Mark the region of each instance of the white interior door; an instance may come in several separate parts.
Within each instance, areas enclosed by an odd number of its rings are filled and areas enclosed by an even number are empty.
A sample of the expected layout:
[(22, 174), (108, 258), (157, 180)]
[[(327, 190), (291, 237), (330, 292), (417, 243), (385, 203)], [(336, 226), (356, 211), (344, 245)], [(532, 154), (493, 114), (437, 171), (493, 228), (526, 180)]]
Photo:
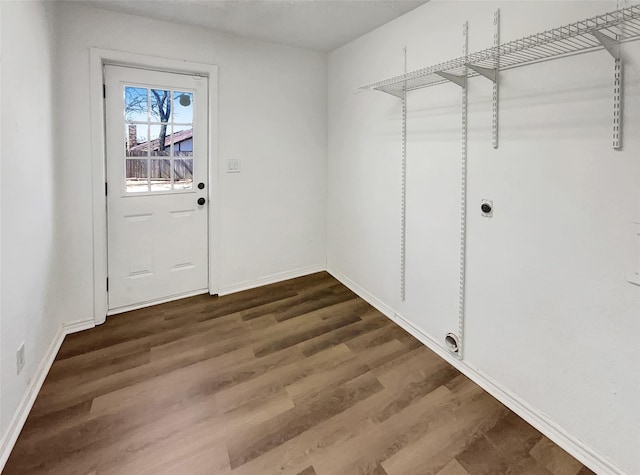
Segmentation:
[(203, 77), (111, 66), (105, 66), (108, 236), (108, 292), (109, 314), (184, 296), (207, 292), (208, 287), (208, 206), (207, 79)]

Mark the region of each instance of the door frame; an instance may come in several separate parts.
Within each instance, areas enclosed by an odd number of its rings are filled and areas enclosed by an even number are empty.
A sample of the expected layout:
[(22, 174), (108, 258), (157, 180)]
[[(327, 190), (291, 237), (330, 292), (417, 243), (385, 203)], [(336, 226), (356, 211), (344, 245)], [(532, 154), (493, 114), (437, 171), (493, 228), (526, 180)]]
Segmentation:
[(90, 96), (91, 130), (92, 199), (93, 226), (93, 260), (94, 320), (96, 325), (104, 323), (108, 312), (108, 297), (106, 285), (108, 274), (107, 239), (107, 203), (105, 191), (106, 175), (105, 105), (103, 97), (103, 65), (126, 66), (141, 69), (148, 69), (172, 73), (199, 75), (208, 78), (208, 176), (209, 184), (207, 193), (208, 207), (208, 287), (210, 296), (218, 293), (219, 234), (215, 226), (218, 222), (219, 211), (218, 160), (218, 120), (217, 113), (218, 67), (214, 65), (186, 61), (90, 47)]

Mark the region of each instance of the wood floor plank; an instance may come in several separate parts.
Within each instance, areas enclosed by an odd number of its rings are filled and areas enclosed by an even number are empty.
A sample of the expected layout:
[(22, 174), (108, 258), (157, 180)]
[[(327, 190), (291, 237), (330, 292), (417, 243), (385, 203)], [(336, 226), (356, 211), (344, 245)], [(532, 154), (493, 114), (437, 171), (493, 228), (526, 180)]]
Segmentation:
[[(164, 374), (159, 375), (108, 393), (93, 398), (90, 413), (94, 417), (139, 404), (150, 405), (169, 405), (183, 398), (194, 398), (199, 394), (206, 393), (204, 387), (220, 387), (236, 382), (238, 377), (248, 378), (248, 371), (240, 372), (241, 376), (224, 371), (228, 365), (234, 363), (246, 367), (255, 364), (255, 358), (246, 347), (241, 349)], [(260, 373), (260, 368), (255, 370)]]
[(50, 413), (44, 416), (31, 415), (29, 416), (21, 433), (22, 437), (21, 441), (23, 445), (27, 445), (36, 441), (40, 441), (50, 437), (56, 437), (62, 431), (78, 424), (82, 421), (86, 420), (90, 412), (92, 401), (86, 400), (57, 412)]
[[(201, 333), (210, 329), (215, 332), (216, 328), (209, 324), (200, 322), (189, 312), (190, 316), (189, 321), (181, 323), (178, 327), (172, 327), (137, 338), (132, 338), (128, 340), (112, 344), (99, 341), (95, 343), (95, 347), (90, 351), (61, 358), (57, 355), (52, 371), (59, 371), (70, 374), (103, 365), (114, 359), (122, 358), (166, 344), (177, 344), (182, 340)], [(234, 349), (239, 347), (247, 340), (244, 338), (226, 339), (217, 342), (222, 348), (221, 352), (228, 348)], [(125, 321), (118, 319), (115, 324), (127, 326)], [(229, 318), (236, 320), (240, 317), (233, 313)], [(106, 324), (91, 330), (91, 332), (102, 329)], [(65, 348), (66, 338), (61, 348)], [(214, 323), (220, 323), (222, 319)]]
[[(330, 451), (315, 460), (316, 468), (322, 468), (329, 473), (368, 473), (377, 469), (380, 464), (393, 455), (404, 451), (404, 447), (428, 432), (435, 421), (446, 420), (465, 400), (480, 392), (477, 387), (469, 386), (462, 387), (455, 398), (446, 386), (441, 386), (413, 403), (410, 408), (406, 408), (395, 413), (380, 423), (376, 422), (368, 431), (362, 431), (339, 447), (332, 447)], [(382, 392), (379, 400), (371, 399), (372, 405), (368, 408), (361, 408), (368, 413), (379, 414), (386, 408), (393, 405), (397, 397), (402, 397), (393, 389), (388, 389)], [(401, 391), (408, 390), (402, 387)], [(353, 454), (359, 454), (356, 458)]]
[(222, 444), (218, 445), (213, 445), (204, 443), (202, 446), (192, 451), (188, 454), (166, 463), (159, 463), (157, 459), (153, 462), (143, 469), (139, 470), (135, 467), (125, 467), (122, 471), (114, 472), (119, 474), (164, 475), (186, 474), (193, 475), (228, 474), (230, 470), (226, 447)]
[(452, 459), (444, 468), (438, 471), (436, 475), (471, 475), (464, 468), (456, 459)]
[(248, 324), (251, 330), (253, 331), (266, 329), (275, 326), (277, 322), (273, 314), (265, 314), (260, 316), (253, 319), (248, 320)]
[(314, 274), (222, 297), (201, 295), (115, 316), (100, 327), (66, 337), (2, 474), (106, 475), (121, 474), (327, 475), (360, 473), (374, 475), (418, 474), (461, 475), (510, 473), (584, 475), (592, 473), (387, 318), (325, 272)]
[(297, 474), (298, 475), (317, 475), (313, 467), (314, 466), (309, 466)]
[(298, 316), (352, 299), (356, 297), (354, 294), (343, 286), (337, 285), (333, 282), (329, 281), (323, 285), (317, 285), (311, 289), (303, 291), (294, 296), (255, 308), (243, 312), (243, 320), (249, 320), (260, 317), (266, 313), (272, 314), (277, 321), (284, 321)]
[(510, 461), (509, 467), (515, 471), (530, 474), (549, 475), (549, 472), (532, 457), (529, 455), (530, 450), (542, 439), (542, 435), (536, 432), (532, 432), (527, 424), (521, 419), (513, 413), (510, 413), (491, 429), (483, 435), (487, 440), (496, 450), (501, 456)]
[(507, 460), (499, 454), (495, 447), (491, 445), (485, 437), (478, 437), (460, 453), (456, 455), (456, 459), (465, 470), (471, 470), (476, 475), (491, 475), (508, 474), (510, 470), (510, 466)]
[(42, 394), (49, 392), (54, 392), (64, 387), (74, 386), (80, 384), (105, 377), (127, 369), (134, 368), (149, 363), (151, 359), (151, 350), (147, 348), (122, 356), (118, 356), (97, 361), (85, 367), (80, 371), (72, 365), (63, 365), (61, 361), (54, 361), (46, 380), (47, 384), (42, 386)]
[(306, 314), (303, 320), (299, 318), (288, 320), (279, 324), (268, 333), (261, 335), (254, 347), (254, 354), (259, 357), (311, 339), (332, 331), (362, 320), (358, 313), (365, 310), (367, 306), (360, 299), (352, 299), (344, 303), (332, 305)]
[(507, 413), (506, 409), (497, 401), (483, 392), (473, 397), (460, 399), (460, 405), (452, 410), (449, 417), (443, 418), (438, 415), (427, 431), (423, 432), (417, 440), (407, 445), (401, 453), (397, 453), (381, 463), (389, 475), (400, 474), (421, 474), (436, 473), (440, 470), (454, 457), (481, 436), (483, 432), (492, 427)]
[(309, 296), (297, 304), (282, 306), (280, 310), (273, 313), (277, 321), (282, 322), (308, 313), (351, 300), (357, 297), (354, 293), (342, 286), (336, 288), (330, 288), (328, 294), (323, 296)]
[[(175, 430), (155, 443), (148, 443), (150, 433), (167, 434), (165, 427), (168, 421), (160, 421), (143, 432), (139, 431), (129, 434), (128, 437), (138, 449), (134, 452), (130, 451), (101, 467), (100, 473), (171, 473), (167, 467), (195, 467), (199, 471), (214, 470), (208, 473), (224, 473), (230, 470), (226, 447), (224, 443), (228, 430), (237, 425), (247, 425), (260, 423), (292, 408), (293, 404), (284, 392), (273, 397), (267, 398), (252, 407), (246, 406), (240, 410), (222, 415), (213, 416), (208, 420), (200, 420), (196, 418), (180, 424), (181, 430)], [(177, 417), (170, 418), (179, 423)], [(207, 401), (202, 401), (201, 405), (206, 405)], [(197, 408), (192, 408), (192, 412), (197, 412)], [(172, 472), (176, 473), (192, 473), (190, 472)]]
[(406, 333), (403, 329), (396, 325), (391, 320), (387, 320), (387, 325), (381, 328), (359, 336), (348, 342), (349, 347), (356, 351), (362, 350), (363, 349), (377, 346), (388, 341), (395, 340), (401, 342)]
[(581, 464), (547, 438), (543, 437), (530, 451), (530, 455), (549, 471), (552, 475), (577, 475), (582, 468)]
[(216, 394), (216, 400), (222, 412), (231, 410), (249, 401), (266, 393), (277, 393), (286, 386), (315, 373), (330, 370), (346, 360), (350, 359), (354, 356), (346, 346), (341, 345), (308, 358), (299, 358), (282, 365), (268, 373), (264, 373), (243, 383), (219, 390)]
[[(415, 403), (411, 410), (401, 411), (382, 423), (374, 423), (365, 431), (361, 431), (339, 445), (332, 445), (325, 451), (313, 455), (313, 464), (320, 473), (371, 473), (384, 461), (427, 430), (435, 412), (440, 410), (444, 410), (451, 405), (450, 391), (444, 387), (440, 387)], [(388, 398), (380, 399), (384, 403), (388, 402)]]
[(267, 314), (274, 314), (298, 305), (311, 299), (315, 300), (321, 298), (328, 296), (335, 295), (335, 292), (329, 288), (335, 285), (331, 280), (328, 279), (317, 283), (304, 289), (300, 289), (293, 295), (267, 303), (242, 310), (240, 313), (244, 321), (249, 321)]
[(227, 444), (232, 469), (241, 465), (276, 447), (310, 429), (320, 422), (339, 414), (356, 403), (383, 389), (378, 380), (371, 374), (367, 373), (335, 388), (329, 388), (319, 394), (312, 395), (309, 400), (298, 404), (292, 409), (248, 431), (242, 431), (239, 437), (231, 439)]
[[(365, 411), (361, 407), (362, 402), (343, 411), (339, 416), (331, 418), (319, 423), (311, 430), (306, 431), (294, 438), (232, 470), (233, 475), (277, 474), (286, 475), (296, 475), (311, 464), (316, 457), (320, 457), (328, 451), (332, 446), (339, 446), (360, 433), (370, 433), (374, 423), (369, 420)], [(385, 391), (381, 391), (366, 399), (367, 403)], [(317, 473), (321, 474), (330, 472), (317, 471), (317, 466), (313, 466)]]
[[(196, 474), (229, 473), (230, 468), (225, 444), (201, 430), (196, 433), (185, 431), (184, 436), (178, 440), (171, 439), (160, 441), (154, 445), (153, 450), (142, 450), (132, 458), (128, 458), (129, 462), (125, 464), (119, 464), (103, 468), (99, 468), (98, 472), (102, 475), (131, 474), (187, 474), (192, 475)], [(123, 458), (119, 458), (120, 463)]]
[(362, 375), (369, 371), (369, 366), (362, 364), (355, 356), (347, 359), (328, 369), (314, 372), (303, 378), (286, 385), (285, 389), (293, 401), (296, 405), (307, 397), (314, 393), (317, 393), (328, 387), (339, 385), (345, 383)]
[(377, 311), (370, 311), (358, 316), (360, 320), (324, 333), (304, 342), (301, 346), (304, 356), (310, 356), (318, 352), (336, 345), (346, 342), (369, 332), (383, 327), (387, 325), (388, 320)]
[[(258, 473), (285, 473), (294, 475), (309, 463), (309, 457), (334, 458), (333, 454), (324, 455), (336, 447), (342, 447), (352, 439), (362, 436), (361, 442), (363, 446), (375, 439), (375, 424), (372, 420), (375, 414), (382, 413), (383, 409), (392, 405), (397, 398), (401, 397), (406, 387), (399, 391), (395, 388), (391, 390), (383, 390), (347, 409), (339, 416), (317, 424), (313, 429), (306, 432), (282, 445), (235, 469), (233, 473), (239, 475), (252, 475)], [(386, 364), (391, 357), (400, 358), (410, 350), (397, 340), (392, 340), (373, 348), (368, 348), (364, 351), (373, 351), (377, 348), (384, 356), (377, 359), (380, 364)], [(355, 452), (347, 445), (347, 449), (337, 449), (338, 453), (349, 453), (352, 457)], [(330, 471), (320, 471), (317, 473), (341, 473)], [(363, 447), (356, 447), (354, 450), (361, 451)], [(377, 468), (378, 473), (384, 473)], [(370, 361), (377, 361), (371, 357)], [(349, 359), (348, 364), (353, 364)], [(414, 415), (419, 418), (419, 413)], [(292, 387), (288, 385), (287, 390)], [(278, 466), (278, 470), (273, 469)]]

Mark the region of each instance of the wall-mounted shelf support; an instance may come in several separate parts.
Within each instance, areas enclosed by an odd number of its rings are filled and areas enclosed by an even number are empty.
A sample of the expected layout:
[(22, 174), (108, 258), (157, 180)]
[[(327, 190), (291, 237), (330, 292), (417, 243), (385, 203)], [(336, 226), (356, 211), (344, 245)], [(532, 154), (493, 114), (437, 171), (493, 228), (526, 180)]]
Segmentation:
[(614, 87), (613, 122), (613, 148), (616, 150), (622, 150), (622, 121), (623, 117), (622, 110), (623, 84), (624, 84), (623, 77), (623, 65), (621, 59), (617, 58), (614, 62)]
[(399, 91), (391, 90), (393, 91), (388, 91), (388, 93), (403, 100), (404, 100), (406, 91), (403, 89)]
[[(466, 290), (466, 222), (467, 194), (467, 173), (468, 139), (468, 90), (466, 86), (466, 80), (468, 72), (466, 68), (463, 70), (464, 86), (462, 87), (461, 108), (461, 113), (462, 117), (461, 126), (461, 189), (460, 194), (461, 198), (460, 205), (460, 241), (459, 264), (459, 298), (458, 321), (458, 342), (456, 355), (459, 359), (463, 359), (464, 341), (464, 334)], [(468, 53), (468, 21), (463, 24), (463, 41), (462, 54), (466, 57)]]
[(463, 88), (466, 88), (466, 79), (468, 79), (464, 76), (460, 76), (441, 71), (440, 72), (436, 72), (436, 74), (440, 76), (444, 79), (457, 85)]
[(622, 94), (623, 78), (622, 69), (623, 69), (620, 52), (620, 42), (597, 30), (590, 32), (604, 48), (614, 58), (614, 79), (613, 112), (613, 132), (612, 134), (613, 148), (617, 150), (622, 150)]
[(620, 59), (620, 42), (612, 38), (597, 30), (593, 30), (591, 33), (598, 41), (616, 60)]
[[(407, 159), (406, 149), (407, 139), (407, 107), (406, 84), (402, 91), (402, 151), (401, 174), (401, 224), (400, 275), (400, 292), (401, 300), (405, 302), (406, 289), (405, 291), (406, 275), (406, 209)], [(405, 45), (403, 49), (404, 68), (405, 74), (407, 71), (407, 49)]]
[(480, 75), (490, 80), (495, 83), (497, 80), (497, 69), (493, 68), (487, 68), (471, 64), (465, 65), (470, 68), (476, 72)]
[(492, 145), (494, 149), (498, 149), (499, 121), (499, 83), (500, 57), (499, 44), (500, 46), (500, 9), (497, 9), (494, 14), (494, 50), (496, 51), (493, 63), (493, 68), (496, 72), (492, 88)]

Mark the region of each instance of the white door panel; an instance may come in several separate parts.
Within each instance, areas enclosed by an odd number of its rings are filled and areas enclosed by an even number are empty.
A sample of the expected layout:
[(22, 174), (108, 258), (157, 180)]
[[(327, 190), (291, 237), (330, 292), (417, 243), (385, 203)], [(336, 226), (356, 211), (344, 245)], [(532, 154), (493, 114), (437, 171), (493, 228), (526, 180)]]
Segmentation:
[[(208, 287), (207, 222), (208, 191), (207, 174), (207, 84), (205, 78), (120, 67), (107, 66), (105, 70), (107, 143), (109, 307), (110, 311), (156, 302), (177, 296), (206, 291)], [(198, 204), (198, 199), (205, 199), (205, 204)]]

